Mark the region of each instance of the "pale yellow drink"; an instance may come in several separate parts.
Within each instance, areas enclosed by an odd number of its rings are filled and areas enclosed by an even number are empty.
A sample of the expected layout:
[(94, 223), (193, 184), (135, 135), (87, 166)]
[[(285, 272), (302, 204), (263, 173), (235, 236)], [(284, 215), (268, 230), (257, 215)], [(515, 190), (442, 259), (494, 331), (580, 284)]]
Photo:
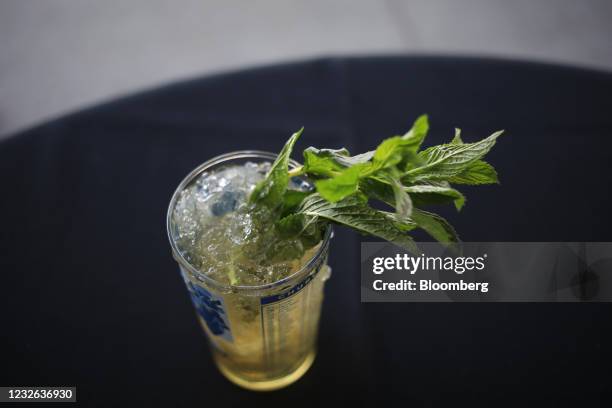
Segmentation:
[(257, 390), (270, 390), (280, 388), (293, 382), (303, 375), (313, 362), (315, 354), (318, 323), (323, 297), (323, 284), (330, 274), (327, 265), (321, 265), (320, 269), (303, 289), (281, 300), (275, 299), (269, 303), (264, 303), (276, 294), (287, 293), (287, 288), (282, 292), (274, 290), (265, 290), (256, 295), (240, 293), (228, 293), (222, 296), (225, 311), (231, 336), (215, 335), (201, 316), (197, 316), (209, 339), (214, 359), (222, 373), (233, 382), (246, 388)]

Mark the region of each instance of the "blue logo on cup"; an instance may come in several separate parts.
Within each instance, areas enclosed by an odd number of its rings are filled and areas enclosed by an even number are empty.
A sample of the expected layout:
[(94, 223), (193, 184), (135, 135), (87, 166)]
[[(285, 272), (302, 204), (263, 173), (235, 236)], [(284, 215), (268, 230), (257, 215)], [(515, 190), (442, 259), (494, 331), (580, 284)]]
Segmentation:
[(231, 342), (232, 338), (227, 318), (222, 299), (215, 296), (201, 287), (196, 285), (191, 282), (187, 282), (188, 288), (193, 302), (199, 314), (212, 334), (225, 338), (227, 340)]

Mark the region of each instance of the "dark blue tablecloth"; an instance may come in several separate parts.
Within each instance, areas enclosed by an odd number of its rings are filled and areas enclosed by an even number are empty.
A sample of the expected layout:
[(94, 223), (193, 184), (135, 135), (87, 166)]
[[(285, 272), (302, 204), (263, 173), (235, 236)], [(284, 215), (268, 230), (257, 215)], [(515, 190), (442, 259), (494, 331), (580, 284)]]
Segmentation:
[(441, 210), (467, 241), (612, 241), (612, 74), (539, 64), (484, 59), (395, 57), (326, 59), (254, 69), (178, 83), (88, 109), (39, 126), (0, 143), (1, 226), (0, 343), (0, 385), (77, 385), (79, 402), (88, 405), (232, 406), (241, 403), (291, 406), (351, 400), (359, 405), (394, 400), (403, 404), (435, 398), (448, 391), (491, 392), (543, 391), (557, 398), (565, 394), (597, 396), (611, 385), (611, 304), (359, 304), (359, 235), (337, 228), (331, 251), (332, 278), (327, 285), (317, 361), (304, 378), (289, 388), (269, 394), (256, 394), (234, 387), (216, 372), (164, 233), (166, 208), (174, 188), (193, 167), (216, 155), (233, 150), (252, 149), (278, 151), (288, 136), (304, 124), (306, 129), (296, 151), (309, 145), (348, 148), (356, 153), (371, 149), (383, 138), (406, 130), (418, 114), (429, 113), (432, 126), (427, 145), (449, 141), (455, 126), (461, 127), (467, 141), (481, 138), (502, 127), (507, 133), (488, 157), (501, 174), (501, 185), (465, 189), (469, 201), (462, 213)]

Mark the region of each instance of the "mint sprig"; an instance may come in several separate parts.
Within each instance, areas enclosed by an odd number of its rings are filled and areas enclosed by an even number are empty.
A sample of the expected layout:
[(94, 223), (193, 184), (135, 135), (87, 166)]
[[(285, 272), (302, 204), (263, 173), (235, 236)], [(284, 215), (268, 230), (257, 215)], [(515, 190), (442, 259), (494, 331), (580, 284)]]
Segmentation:
[[(300, 257), (304, 251), (320, 242), (328, 223), (343, 225), (362, 233), (379, 237), (415, 252), (416, 246), (409, 232), (416, 228), (422, 229), (438, 241), (451, 245), (459, 241), (459, 236), (444, 218), (421, 208), (434, 204), (453, 203), (459, 211), (465, 203), (465, 197), (452, 184), (476, 185), (498, 183), (498, 176), (493, 167), (482, 159), (495, 144), (502, 131), (474, 143), (465, 143), (458, 128), (451, 143), (420, 149), (429, 129), (428, 116), (421, 115), (406, 134), (384, 139), (375, 150), (352, 156), (347, 149), (321, 149), (310, 147), (303, 151), (304, 165), (289, 170), (289, 157), (295, 143), (302, 133), (303, 128), (291, 136), (264, 179), (256, 186), (249, 199), (252, 206), (268, 208), (273, 219), (267, 220), (276, 229), (279, 242), (269, 246), (273, 251), (269, 259), (282, 260)], [(313, 181), (315, 189), (309, 192), (296, 191), (288, 188), (290, 177), (304, 176)], [(377, 201), (389, 205), (394, 211), (379, 210), (370, 205)]]
[(276, 209), (282, 206), (284, 197), (286, 196), (289, 180), (288, 167), (291, 153), (294, 145), (302, 133), (305, 128), (302, 128), (292, 135), (283, 148), (272, 165), (265, 178), (262, 182), (258, 183), (248, 199), (250, 203), (265, 207), (269, 209)]

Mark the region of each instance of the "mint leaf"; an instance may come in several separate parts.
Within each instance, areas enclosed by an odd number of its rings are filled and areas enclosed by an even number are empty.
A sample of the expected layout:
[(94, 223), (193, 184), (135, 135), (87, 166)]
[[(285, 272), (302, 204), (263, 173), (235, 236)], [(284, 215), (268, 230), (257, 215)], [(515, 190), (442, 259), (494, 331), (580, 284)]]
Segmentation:
[(346, 168), (338, 162), (336, 158), (339, 156), (348, 156), (348, 152), (346, 149), (332, 150), (320, 150), (313, 147), (308, 147), (303, 153), (304, 160), (303, 171), (314, 175), (331, 177)]
[(411, 199), (405, 189), (401, 184), (397, 178), (390, 176), (389, 180), (393, 191), (395, 204), (396, 213), (399, 219), (405, 219), (410, 218), (413, 210), (413, 204)]
[(295, 143), (302, 133), (305, 128), (302, 128), (290, 137), (274, 162), (264, 180), (258, 183), (249, 198), (250, 203), (257, 205), (264, 206), (270, 209), (275, 209), (282, 205), (282, 199), (287, 189), (289, 179), (288, 168), (291, 152)]
[(373, 163), (378, 168), (383, 168), (395, 165), (401, 161), (403, 157), (403, 143), (404, 141), (401, 136), (394, 136), (396, 137), (389, 138), (383, 141), (376, 149), (373, 156)]
[(416, 182), (426, 180), (446, 180), (461, 173), (464, 170), (473, 162), (483, 157), (493, 146), (496, 140), (504, 131), (499, 131), (484, 139), (475, 143), (450, 144), (431, 147), (419, 153), (418, 157), (423, 160), (425, 164), (421, 166), (408, 171), (403, 178), (410, 182)]
[(308, 196), (311, 192), (307, 191), (287, 190), (283, 198), (282, 203), (282, 208), (281, 215), (284, 216), (291, 213), (295, 211), (296, 208), (300, 205), (304, 198)]
[(460, 192), (452, 187), (446, 182), (432, 182), (428, 184), (413, 185), (405, 187), (405, 191), (411, 194), (416, 205), (421, 206), (433, 204), (441, 204), (453, 201), (457, 210), (461, 210), (465, 202), (465, 196)]
[(318, 192), (322, 197), (331, 202), (336, 202), (348, 196), (357, 192), (359, 180), (363, 172), (364, 172), (370, 167), (370, 163), (361, 163), (345, 169), (338, 175), (332, 178), (323, 180), (315, 181), (315, 186)]
[[(458, 174), (448, 179), (449, 183), (475, 185), (499, 183), (497, 173), (491, 165), (481, 160), (476, 160), (468, 165), (465, 169)], [(455, 135), (450, 144), (464, 144), (464, 143), (461, 137), (461, 131), (459, 128), (455, 128)]]
[[(428, 131), (428, 119), (426, 115), (422, 115), (414, 122), (412, 129), (402, 136), (396, 136), (386, 139), (378, 146), (373, 155), (372, 160), (374, 169), (380, 169), (387, 168), (398, 165), (405, 168), (405, 164), (414, 159), (415, 154), (423, 141)], [(404, 166), (399, 164), (404, 162)]]
[[(459, 239), (455, 231), (445, 219), (435, 214), (415, 208), (414, 207), (408, 220), (404, 218), (406, 223), (424, 230), (435, 239), (441, 242), (458, 242)], [(391, 186), (376, 180), (368, 180), (362, 183), (362, 190), (371, 197), (393, 206), (394, 198)], [(437, 186), (411, 186), (409, 187), (404, 187), (405, 192), (410, 189), (414, 192), (419, 191), (423, 187), (435, 187)], [(416, 193), (411, 195), (415, 202), (420, 193)], [(423, 188), (424, 192), (428, 188)]]
[(343, 165), (348, 167), (349, 166), (366, 163), (370, 161), (374, 155), (374, 151), (369, 151), (364, 153), (353, 156), (348, 156), (344, 157), (342, 156), (337, 158), (338, 162)]
[(299, 212), (289, 214), (278, 220), (273, 224), (277, 234), (276, 235), (279, 239), (272, 243), (268, 248), (266, 256), (267, 262), (271, 264), (277, 262), (286, 261), (301, 258), (307, 249), (314, 247), (322, 240), (326, 227), (325, 223), (318, 222), (317, 218), (307, 216)]
[(427, 115), (422, 115), (417, 118), (412, 127), (402, 138), (405, 142), (405, 146), (410, 147), (416, 152), (420, 147), (429, 130), (429, 124)]
[(412, 214), (412, 218), (417, 225), (438, 241), (444, 243), (455, 243), (459, 242), (459, 238), (453, 227), (442, 217), (436, 214), (417, 209), (415, 209)]
[[(409, 194), (414, 206), (421, 207), (429, 205), (444, 204), (453, 202), (458, 211), (465, 205), (465, 196), (460, 192), (452, 187), (446, 182), (429, 182), (426, 184), (403, 186), (403, 190)], [(386, 180), (369, 178), (360, 182), (360, 190), (365, 193), (368, 197), (384, 202), (390, 205), (394, 206), (394, 194), (391, 184)]]
[(304, 151), (305, 165), (305, 172), (317, 174), (316, 171), (319, 167), (312, 163), (315, 171), (311, 171), (308, 169), (312, 166), (308, 163), (309, 160), (318, 159), (323, 160), (328, 163), (323, 165), (327, 168), (341, 169), (370, 161), (374, 153), (374, 151), (364, 153), (354, 156), (350, 156), (349, 152), (346, 148), (336, 149), (318, 149), (314, 147), (309, 147)]
[(298, 237), (302, 240), (304, 248), (308, 248), (317, 244), (322, 237), (324, 230), (316, 218), (307, 216), (307, 215), (298, 211), (297, 212), (289, 215), (277, 221), (275, 225), (282, 237)]
[(324, 229), (315, 217), (311, 217), (298, 211), (278, 220), (275, 225), (281, 236), (288, 237), (298, 237), (306, 242), (305, 247), (310, 247), (318, 243), (322, 236)]
[[(394, 214), (390, 214), (382, 211), (376, 210), (368, 206), (366, 197), (358, 193), (347, 197), (335, 203), (329, 202), (315, 192), (305, 199), (297, 210), (297, 214), (303, 216), (302, 220), (323, 219), (329, 222), (344, 225), (363, 233), (373, 235), (394, 243), (415, 253), (417, 249), (413, 239), (406, 232), (415, 227), (411, 224), (395, 218)], [(288, 223), (283, 219), (280, 224)]]
[(494, 184), (499, 183), (497, 172), (489, 163), (481, 160), (476, 160), (468, 165), (465, 169), (458, 174), (448, 179), (450, 183), (471, 185)]

